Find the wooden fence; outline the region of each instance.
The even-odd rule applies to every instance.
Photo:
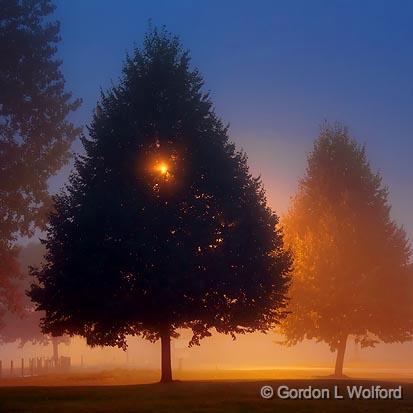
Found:
[[[11,377],[16,377],[35,376],[48,373],[49,372],[66,371],[70,369],[71,365],[71,358],[69,357],[61,356],[56,362],[54,359],[42,357],[38,357],[26,359],[22,358],[20,359],[20,363],[15,363],[13,359],[8,366],[4,365],[3,361],[0,360],[0,378]]]

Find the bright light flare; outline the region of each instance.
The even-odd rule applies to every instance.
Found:
[[[168,163],[164,161],[157,161],[153,166],[153,171],[160,176],[165,179],[169,179],[170,177],[170,167]]]
[[[156,165],[156,169],[160,174],[165,175],[168,173],[169,169],[168,165],[165,162],[161,162]]]

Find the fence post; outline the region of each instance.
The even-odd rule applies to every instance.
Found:
[[[21,361],[21,376],[24,377],[24,358],[22,358]]]
[[[13,360],[11,360],[10,365],[10,376],[13,376]]]

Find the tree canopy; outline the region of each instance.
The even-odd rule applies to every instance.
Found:
[[[86,155],[78,159],[75,170],[65,191],[55,197],[55,212],[51,214],[46,245],[46,264],[34,272],[40,284],[32,286],[31,297],[46,314],[42,322],[43,330],[55,334],[78,334],[86,337],[89,344],[126,346],[126,334],[141,335],[150,340],[162,339],[162,381],[171,380],[169,339],[176,335],[179,328],[191,328],[193,333],[191,344],[199,344],[200,339],[211,334],[211,328],[226,334],[266,331],[283,318],[291,259],[284,249],[281,232],[277,229],[278,217],[267,205],[261,181],[249,172],[246,154],[237,150],[229,139],[227,128],[215,114],[208,94],[203,91],[203,79],[197,70],[191,69],[189,53],[183,50],[179,41],[164,30],[153,29],[146,35],[142,49],[136,49],[126,61],[120,83],[102,95],[87,137],[83,138]]]
[[[59,24],[49,20],[54,7],[49,0],[20,1],[16,0],[0,0],[0,189],[0,306],[6,311],[16,307],[14,278],[18,272],[16,260],[17,250],[14,245],[18,236],[31,235],[36,227],[44,226],[46,213],[50,205],[47,184],[48,178],[57,172],[68,159],[70,145],[80,131],[67,118],[68,114],[77,108],[80,102],[72,99],[71,94],[65,90],[64,78],[60,70],[61,61],[56,57],[56,46],[59,40]]]
[[[282,327],[287,344],[293,345],[306,338],[327,342],[333,350],[339,350],[336,373],[341,375],[346,339],[350,334],[363,346],[372,346],[379,340],[386,342],[403,342],[412,338],[411,284],[409,270],[410,246],[404,230],[391,219],[387,188],[383,184],[379,174],[373,172],[368,162],[365,149],[349,136],[347,129],[338,125],[324,125],[308,159],[308,168],[288,213],[283,221],[286,243],[292,250],[294,257],[294,267],[290,295],[289,314]]]

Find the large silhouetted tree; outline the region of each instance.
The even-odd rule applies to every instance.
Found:
[[[126,60],[120,85],[103,94],[90,129],[90,138],[82,140],[87,154],[79,159],[66,191],[55,198],[55,211],[51,216],[47,242],[46,265],[34,272],[39,281],[30,294],[40,310],[47,311],[42,330],[56,334],[78,334],[86,337],[89,344],[126,346],[126,334],[139,334],[152,341],[161,339],[162,357],[162,381],[171,381],[170,338],[176,336],[178,328],[192,328],[193,334],[190,344],[196,344],[214,328],[219,332],[232,334],[267,330],[283,317],[291,256],[284,251],[281,233],[275,228],[279,218],[267,207],[264,191],[259,179],[252,177],[248,169],[246,155],[237,151],[228,138],[227,129],[214,113],[210,99],[202,90],[203,81],[198,71],[189,69],[189,54],[182,50],[179,41],[164,31],[152,30],[145,38],[143,47]]]
[[[341,376],[347,339],[351,335],[363,346],[373,346],[379,340],[386,342],[402,342],[412,338],[411,282],[408,268],[410,249],[404,230],[391,219],[387,192],[379,175],[373,172],[367,160],[364,147],[359,146],[348,134],[347,130],[340,125],[330,126],[325,124],[308,159],[307,171],[289,212],[284,221],[286,243],[291,247],[294,254],[294,268],[291,289],[290,314],[282,325],[287,344],[293,345],[306,338],[327,342],[331,349],[337,351],[335,375]]]
[[[73,101],[70,94],[64,90],[64,79],[60,69],[61,62],[56,58],[56,45],[59,40],[59,23],[49,21],[54,8],[49,0],[20,1],[16,0],[0,0],[0,252],[0,311],[16,310],[19,303],[16,294],[14,278],[18,273],[16,258],[18,252],[14,242],[19,235],[31,235],[35,227],[43,225],[47,209],[50,204],[47,189],[47,180],[68,160],[70,144],[79,132],[72,124],[66,120],[67,115],[79,105],[79,101]]]

